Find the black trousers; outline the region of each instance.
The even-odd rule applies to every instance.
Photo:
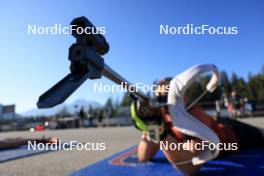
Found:
[[[239,143],[240,149],[262,148],[264,148],[264,138],[263,134],[261,130],[257,128],[247,124],[233,119],[227,118],[218,118],[218,122],[219,122],[231,128],[236,134],[239,140]]]
[[[249,149],[260,148],[264,148],[264,138],[263,134],[261,130],[257,128],[242,122],[240,122],[240,121],[228,118],[218,118],[218,122],[219,122],[232,129],[236,134],[238,138],[239,142],[240,149]]]

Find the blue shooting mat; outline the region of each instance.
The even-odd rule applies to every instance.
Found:
[[[116,154],[96,163],[86,167],[69,175],[73,176],[102,175],[127,176],[165,176],[178,176],[183,175],[169,163],[161,151],[160,151],[155,155],[154,159],[149,162],[143,163],[139,163],[137,157],[137,146],[133,146],[121,152]],[[259,149],[257,150],[245,150],[238,153],[234,154],[227,155],[208,162],[203,166],[197,175],[206,176],[224,176],[228,175],[233,176],[233,175],[246,176],[259,176],[264,175],[264,149]]]
[[[53,151],[60,151],[58,150],[50,150],[52,149],[46,150],[28,150],[28,146],[27,145],[23,145],[17,148],[11,149],[4,149],[0,150],[0,163],[8,161],[17,159],[31,156],[39,154],[42,154]]]

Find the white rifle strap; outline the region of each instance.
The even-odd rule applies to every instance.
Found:
[[[168,100],[169,112],[172,117],[173,124],[180,132],[184,134],[202,139],[202,140],[217,144],[219,143],[219,139],[215,132],[202,123],[194,117],[189,113],[187,111],[185,107],[184,100],[184,95],[186,90],[196,79],[200,74],[212,71],[216,74],[213,75],[220,75],[217,69],[214,65],[198,65],[191,68],[176,76],[170,83],[170,88],[168,96]],[[211,150],[207,150],[198,155],[192,159],[193,165],[197,165],[201,164],[218,156],[219,152],[217,149],[213,151]],[[215,85],[213,85],[211,80],[209,86],[215,88]],[[213,80],[216,85],[218,81]]]

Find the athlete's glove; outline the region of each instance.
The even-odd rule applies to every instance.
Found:
[[[134,124],[136,128],[143,132],[144,135],[146,135],[147,139],[157,143],[166,137],[168,133],[168,131],[165,127],[161,117],[160,108],[153,107],[149,106],[149,102],[145,101],[141,101],[137,100],[132,103],[131,108],[131,114]]]

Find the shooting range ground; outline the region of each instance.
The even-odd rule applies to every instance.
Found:
[[[78,170],[86,166],[95,162],[103,159],[108,156],[112,155],[139,142],[140,134],[134,127],[130,126],[131,127],[116,127],[94,128],[69,129],[65,130],[51,130],[36,132],[23,131],[15,132],[6,132],[0,133],[0,140],[7,138],[22,137],[42,137],[43,135],[46,137],[51,136],[55,136],[64,141],[75,140],[81,142],[106,142],[106,151],[79,151],[75,150],[71,151],[63,151],[51,152],[47,153],[24,158],[1,163],[0,167],[1,175],[9,176],[14,175],[18,175],[25,176],[29,175],[33,176],[38,175],[38,176],[45,175],[66,175],[70,173]],[[258,117],[254,118],[241,119],[246,123],[257,126],[257,127],[264,128],[264,117]]]

